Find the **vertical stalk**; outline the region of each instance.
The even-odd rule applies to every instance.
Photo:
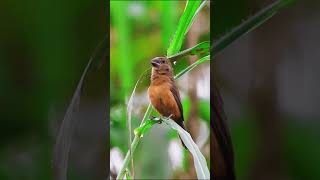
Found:
[[[116,179],[123,179],[123,178],[125,174],[126,167],[127,167],[130,161],[131,157],[137,146],[140,141],[141,137],[139,135],[135,135],[135,136],[132,142],[131,147],[131,151],[129,150],[126,155],[122,166],[120,170]],[[152,110],[150,102],[148,106],[148,107],[140,124],[140,127],[144,122],[148,117],[149,117]]]

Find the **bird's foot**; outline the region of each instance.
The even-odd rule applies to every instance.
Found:
[[[150,118],[149,116],[150,120],[158,121],[158,124],[161,124],[162,122],[162,117],[158,118],[160,117],[150,116]]]

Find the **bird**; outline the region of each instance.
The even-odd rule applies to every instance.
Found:
[[[169,117],[175,121],[179,126],[185,129],[184,123],[183,110],[183,105],[182,107],[179,91],[175,83],[173,73],[173,69],[171,63],[169,59],[165,57],[156,57],[151,60],[152,71],[151,74],[151,82],[148,91],[149,98],[153,107],[164,117]],[[187,149],[183,142],[180,137],[181,142],[184,148]]]

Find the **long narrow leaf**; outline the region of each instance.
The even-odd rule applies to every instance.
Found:
[[[220,39],[218,41],[214,42],[212,47],[211,52],[212,57],[214,57],[224,49],[235,41],[241,37],[254,29],[269,19],[283,8],[286,7],[292,3],[296,1],[297,0],[278,0],[270,5],[263,9],[255,15],[250,18],[230,32],[228,33]]]
[[[202,154],[198,147],[192,139],[189,133],[182,128],[176,123],[172,120],[171,119],[163,118],[162,120],[172,128],[176,130],[179,134],[179,135],[186,146],[191,153],[193,157],[195,169],[197,174],[197,178],[200,179],[210,179],[210,175],[208,167],[206,161],[205,157]]]
[[[132,155],[135,150],[137,145],[139,142],[141,137],[138,135],[136,135],[131,144],[130,150],[131,148],[132,153],[129,152],[131,151],[128,151],[125,157],[124,161],[120,170],[118,174],[116,179],[123,179],[125,172],[127,165],[128,167],[129,160],[130,160]],[[140,126],[144,124],[144,123],[148,118],[150,115],[152,111],[152,107],[150,102],[148,106],[148,107],[141,122],[141,124]]]
[[[190,71],[197,66],[204,62],[208,60],[210,60],[210,55],[206,55],[208,56],[203,57],[192,64],[190,65],[186,68],[176,75],[175,74],[175,79],[177,79],[183,75],[184,74]]]
[[[209,53],[210,47],[210,43],[209,41],[206,41],[202,42],[193,47],[190,48],[182,51],[174,55],[168,57],[168,59],[172,62],[176,61],[181,58],[188,55],[198,55],[205,54]]]
[[[58,133],[57,139],[54,148],[53,167],[55,180],[65,180],[67,176],[67,172],[69,155],[70,148],[74,127],[77,121],[73,116],[75,111],[77,111],[80,101],[81,90],[83,85],[84,80],[87,74],[93,67],[92,65],[96,63],[101,60],[106,60],[105,55],[106,57],[105,51],[106,51],[105,47],[107,46],[107,42],[109,42],[106,35],[102,42],[98,45],[93,54],[89,60],[87,66],[86,66],[78,84],[71,101],[66,112]]]
[[[205,3],[205,1],[195,0],[191,1],[187,1],[187,3],[184,11],[179,21],[177,29],[169,46],[167,50],[167,56],[170,56],[179,52],[183,43],[184,37],[185,39],[185,34],[188,32],[189,28],[192,24],[196,16],[199,11],[199,9],[203,7],[202,3]]]
[[[146,70],[145,70],[141,75],[137,81],[132,92],[128,102],[127,109],[127,124],[126,122],[127,127],[129,130],[129,139],[128,143],[129,151],[131,155],[131,159],[132,165],[133,167],[133,159],[131,146],[132,140],[132,120],[131,122],[132,117],[133,103],[134,97],[136,90],[137,87],[141,81],[141,80],[145,75],[149,70],[150,72],[150,68]],[[133,176],[134,174],[134,169],[132,166]]]

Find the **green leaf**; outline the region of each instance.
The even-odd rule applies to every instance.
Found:
[[[192,64],[176,75],[174,78],[177,79],[183,75],[184,74],[190,71],[197,66],[204,62],[208,60],[210,60],[210,55],[206,55],[208,56],[203,57]]]
[[[129,163],[129,161],[131,158],[132,154],[135,150],[137,146],[140,141],[140,136],[138,136],[136,135],[132,142],[130,147],[130,151],[128,151],[126,155],[122,166],[120,170],[116,179],[122,179],[125,173],[125,170]],[[149,104],[142,120],[141,125],[145,122],[150,115],[152,111],[152,107],[150,102]],[[131,151],[132,153],[129,152]]]
[[[198,147],[192,139],[189,133],[182,128],[176,123],[172,120],[168,118],[163,118],[162,120],[172,128],[176,130],[179,134],[179,135],[186,146],[191,153],[193,157],[195,170],[196,170],[198,180],[199,179],[210,179],[210,175],[206,160],[202,153],[201,152]]]
[[[155,124],[159,123],[160,122],[156,120],[146,120],[142,125],[134,130],[134,134],[140,137],[144,137],[143,136],[147,131],[148,130]]]
[[[132,178],[131,174],[129,169],[127,168],[125,172],[125,179],[131,180]]]
[[[228,33],[216,42],[213,44],[211,52],[212,57],[214,57],[228,46],[241,37],[254,29],[269,19],[283,8],[286,7],[292,3],[296,1],[297,0],[278,0],[270,5],[263,9],[255,15],[250,18],[230,32]]]
[[[208,54],[210,49],[210,41],[206,41],[202,42],[193,47],[190,48],[182,51],[174,55],[168,57],[172,62],[185,56],[190,55],[195,55]]]
[[[167,50],[167,56],[170,56],[177,53],[180,50],[184,40],[185,36],[193,22],[196,16],[201,9],[204,5],[206,1],[194,0],[192,1],[187,1],[187,3],[184,11],[179,21],[177,29],[169,46]]]

